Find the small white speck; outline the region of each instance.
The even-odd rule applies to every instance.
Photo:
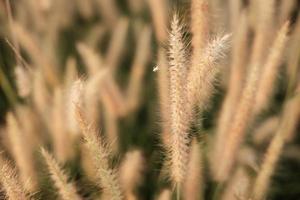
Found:
[[[156,66],[153,68],[153,72],[155,72],[159,70],[159,68],[160,67]]]

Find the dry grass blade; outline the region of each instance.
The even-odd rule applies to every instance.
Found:
[[[114,29],[110,43],[106,55],[105,60],[105,64],[111,69],[114,74],[116,70],[120,61],[121,56],[125,48],[125,43],[126,41],[129,24],[129,20],[126,18],[121,18],[118,22],[116,27]],[[107,0],[110,1],[112,0]]]
[[[81,15],[86,19],[91,19],[91,18],[93,14],[93,2],[90,0],[83,1],[79,0],[75,0],[77,4],[77,8],[80,14]]]
[[[14,30],[20,44],[20,46],[24,48],[29,55],[34,65],[42,69],[46,79],[50,86],[54,86],[58,84],[59,80],[57,74],[57,70],[56,65],[51,62],[53,61],[48,59],[48,58],[37,44],[38,44],[38,42],[37,38],[30,34],[30,32],[26,30],[23,26],[15,22],[12,26]]]
[[[192,145],[190,153],[190,159],[188,164],[188,168],[187,177],[184,184],[184,191],[183,195],[185,199],[191,200],[195,200],[204,199],[203,192],[204,191],[203,184],[203,177],[202,173],[203,169],[202,154],[202,149],[200,149],[200,144],[194,139],[192,143]]]
[[[230,200],[234,199],[238,200],[247,199],[250,187],[251,187],[251,179],[249,174],[248,174],[246,169],[241,166],[239,166],[234,173],[224,192],[221,199],[224,200]]]
[[[165,146],[166,144],[167,146],[168,140],[170,137],[170,125],[169,96],[169,83],[168,68],[168,64],[166,54],[164,50],[163,49],[159,49],[158,56],[158,73],[157,82],[159,93],[160,113],[160,118],[162,125],[162,138],[161,138]]]
[[[75,153],[73,147],[74,139],[72,136],[75,134],[67,130],[68,127],[67,127],[65,122],[64,121],[67,116],[66,109],[65,111],[66,107],[65,96],[61,88],[57,87],[54,92],[52,102],[52,107],[50,115],[50,119],[53,123],[50,127],[51,135],[53,143],[54,153],[55,157],[57,158],[59,162],[64,162],[73,158]],[[74,99],[72,100],[76,101],[76,96],[77,95],[73,94]],[[77,93],[80,93],[80,90],[78,90]]]
[[[251,68],[246,85],[243,91],[240,102],[238,106],[231,125],[227,132],[228,134],[225,144],[222,150],[223,154],[217,154],[221,157],[214,158],[220,161],[217,171],[214,175],[217,180],[221,182],[227,180],[232,169],[235,163],[238,150],[244,139],[249,119],[252,114],[252,109],[254,105],[255,101],[255,97],[258,80],[258,66],[254,64]]]
[[[169,189],[166,189],[162,190],[157,198],[157,200],[171,200],[172,194],[170,190]]]
[[[208,41],[210,32],[210,20],[209,5],[207,0],[192,0],[191,3],[191,31],[193,35],[192,39],[193,53],[194,64],[197,64],[197,60],[201,59],[200,58],[200,54],[203,49],[206,45]]]
[[[274,96],[273,95],[274,87],[274,83],[278,74],[279,68],[281,64],[282,58],[284,54],[284,48],[288,38],[287,36],[289,29],[289,22],[286,22],[281,28],[278,33],[276,39],[275,39],[268,57],[264,66],[260,80],[258,89],[255,109],[255,113],[259,113],[262,110],[266,108],[269,102],[270,97]]]
[[[25,67],[20,66],[16,66],[15,68],[16,84],[18,89],[18,93],[20,97],[25,98],[29,96],[31,92],[32,88],[31,82],[30,75],[29,71],[24,68]]]
[[[114,24],[116,24],[120,14],[118,9],[117,9],[115,0],[96,0],[97,3],[99,8],[100,13],[105,20],[106,24],[111,27],[113,27]]]
[[[66,99],[67,117],[66,115],[67,119],[68,123],[67,123],[69,131],[73,134],[76,135],[80,134],[79,133],[79,129],[75,115],[76,111],[76,105],[78,105],[83,106],[84,102],[83,101],[83,96],[86,85],[84,81],[81,79],[76,79],[78,80],[74,81],[73,82],[68,89],[69,89],[69,95],[68,93]]]
[[[280,15],[278,17],[279,25],[283,24],[285,21],[289,20],[290,17],[293,10],[296,6],[297,1],[295,0],[284,0],[286,1],[281,1],[281,4],[279,8],[280,9],[279,11]]]
[[[261,200],[265,198],[267,194],[270,182],[271,182],[271,177],[274,171],[283,149],[284,145],[290,134],[295,131],[297,122],[292,119],[296,119],[299,115],[300,111],[299,106],[300,100],[300,96],[298,95],[289,100],[286,104],[284,108],[282,116],[279,127],[268,148],[263,162],[260,170],[254,183],[253,188],[252,194],[253,194],[255,200]],[[292,111],[296,110],[296,112]]]
[[[287,69],[287,73],[289,78],[288,93],[294,92],[293,91],[297,85],[298,76],[300,68],[299,66],[300,52],[300,14],[298,14],[297,21],[296,25],[295,23],[295,28],[291,36],[288,53]]]
[[[132,69],[130,77],[130,79],[127,91],[127,102],[129,109],[135,111],[138,107],[140,101],[141,91],[141,87],[143,82],[143,78],[146,70],[147,64],[149,60],[151,51],[151,29],[147,26],[145,27],[144,27],[137,42],[138,42],[136,50],[136,54],[133,62]]]
[[[167,33],[167,25],[168,15],[167,17],[168,9],[168,1],[166,0],[147,0],[147,1],[149,5],[153,20],[155,31],[156,37],[158,41],[162,44],[167,41],[168,36]]]
[[[284,145],[284,138],[282,134],[283,133],[277,132],[273,139],[272,140],[267,152],[266,156],[261,169],[259,172],[258,176],[255,181],[253,192],[254,198],[256,200],[261,200],[265,198],[267,194],[267,189],[269,185],[271,176],[275,168],[277,162],[281,153],[282,149]]]
[[[103,67],[103,61],[101,57],[95,51],[85,44],[83,43],[78,43],[77,45],[77,49],[81,56],[87,68],[90,75],[97,73],[97,71]]]
[[[278,116],[274,116],[267,119],[259,126],[258,126],[252,134],[253,140],[253,141],[256,145],[260,145],[270,140],[275,133],[277,129],[279,124],[279,120]]]
[[[251,62],[251,66],[255,63],[261,64],[263,61],[267,53],[267,47],[268,47],[272,37],[273,36],[269,34],[274,30],[274,24],[275,4],[275,0],[266,0],[262,2],[258,1],[251,1],[251,4],[255,4],[252,6],[256,6],[256,12],[251,11],[253,12],[251,14],[256,18],[255,22],[257,22],[255,25],[255,36],[252,49]]]
[[[246,56],[248,52],[247,49],[248,37],[247,39],[248,27],[248,21],[245,13],[242,13],[240,20],[240,24],[238,28],[234,34],[233,42],[232,57],[230,72],[230,76],[229,80],[228,91],[222,104],[222,106],[217,123],[217,130],[216,137],[214,141],[214,147],[211,158],[211,165],[213,172],[217,168],[218,164],[218,160],[216,158],[222,153],[222,149],[224,145],[226,134],[233,116],[234,109],[241,95],[242,90],[246,73],[246,67],[245,67],[247,60]]]
[[[238,26],[239,19],[242,6],[243,3],[239,0],[229,0],[230,18],[230,24],[231,30],[235,30]]]

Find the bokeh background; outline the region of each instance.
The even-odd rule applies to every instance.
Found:
[[[117,130],[119,138],[119,152],[114,158],[114,162],[118,163],[127,151],[134,149],[142,149],[147,162],[145,172],[145,178],[138,190],[140,199],[154,199],[160,189],[172,185],[162,172],[164,157],[160,135],[161,131],[161,125],[157,87],[157,73],[153,70],[157,65],[157,54],[159,46],[166,48],[168,44],[166,39],[161,39],[154,21],[150,0],[119,0],[111,1],[115,7],[105,13],[105,9],[100,0],[15,0],[10,1],[13,19],[21,24],[37,40],[37,44],[42,52],[55,62],[58,80],[65,78],[67,62],[71,58],[76,61],[76,67],[79,73],[79,77],[86,79],[89,75],[85,62],[79,52],[78,43],[82,42],[86,44],[105,59],[109,54],[116,29],[127,32],[115,44],[121,44],[120,53],[112,59],[116,66],[115,80],[121,91],[125,91],[129,83],[139,38],[144,26],[148,26],[151,32],[151,38],[149,55],[145,65],[144,73],[139,83],[141,87],[137,108],[124,117],[117,118]],[[0,0],[0,122],[3,127],[6,123],[6,115],[9,110],[14,110],[17,104],[27,104],[28,100],[18,96],[17,85],[14,70],[17,63],[15,53],[9,43],[13,43],[14,38],[12,34],[5,0]],[[272,179],[272,184],[268,198],[276,200],[289,199],[293,200],[300,199],[300,138],[298,133],[293,142],[288,145],[287,153],[283,154]],[[210,107],[199,120],[203,120],[200,127],[196,124],[193,128],[205,150],[211,134],[215,128],[217,117],[226,92],[227,78],[228,69],[221,73],[225,74],[218,85]],[[74,158],[66,161],[63,166],[70,170],[70,174],[81,194],[88,199],[92,197],[91,193],[99,189],[86,177],[80,164],[82,157],[77,153]],[[256,121],[251,129],[256,129],[263,120],[280,112],[288,89],[288,82],[286,73],[282,72],[279,79],[271,109],[264,113]],[[211,4],[218,4],[218,9],[213,10],[212,18],[215,32],[231,33],[230,9],[228,1],[212,0]],[[180,17],[188,26],[190,7],[190,1],[170,0],[166,1],[165,16],[168,22],[174,11],[180,13]],[[55,199],[56,195],[40,160],[39,172],[42,189],[33,196],[39,199]],[[295,26],[300,8],[300,1],[296,0],[288,15],[292,28]],[[218,185],[207,176],[207,181],[205,185],[206,199],[213,199],[214,192]],[[31,55],[22,47],[20,51],[23,58],[31,64]],[[254,146],[258,155],[263,155],[268,145]],[[249,8],[250,0],[246,0],[241,2],[243,8]],[[99,121],[100,130],[106,131],[103,125],[104,121]],[[279,11],[282,1],[277,0],[277,11]],[[126,28],[120,28],[120,23],[125,23]],[[251,139],[245,142],[253,147]],[[191,36],[187,27],[187,38]],[[249,169],[249,173],[256,173],[253,169]],[[209,174],[208,169],[204,169],[205,174]],[[80,144],[77,144],[77,151],[78,153]],[[51,149],[51,144],[45,143]],[[229,65],[225,61],[224,66]],[[252,36],[250,32],[250,41]],[[299,125],[297,131],[299,134]]]

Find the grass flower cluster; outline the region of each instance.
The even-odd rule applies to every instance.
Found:
[[[84,200],[97,199],[126,200],[152,199],[163,200],[231,200],[298,199],[300,195],[300,161],[299,124],[300,118],[300,2],[295,0],[253,0],[249,1],[235,0],[189,0],[185,1],[155,0],[4,0],[0,2],[0,117],[0,198],[11,200],[43,199]]]

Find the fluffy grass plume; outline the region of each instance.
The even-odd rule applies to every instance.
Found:
[[[191,108],[195,105],[202,111],[208,106],[210,98],[211,98],[214,91],[214,85],[218,72],[220,72],[220,68],[219,64],[225,56],[229,46],[230,36],[228,34],[221,37],[217,37],[209,42],[209,44],[205,47],[204,52],[200,55],[201,59],[198,63],[193,63],[190,70],[188,74],[187,91],[188,91],[187,95]]]
[[[16,162],[17,167],[19,171],[20,177],[20,179],[26,190],[31,191],[31,192],[36,191],[38,185],[36,172],[33,154],[33,149],[26,135],[22,132],[22,128],[16,117],[13,113],[8,113],[7,116],[7,121],[8,125],[7,129],[8,137],[10,144],[11,151],[12,155]]]
[[[76,190],[75,185],[74,187],[73,183],[68,182],[68,178],[66,174],[64,173],[59,165],[52,155],[43,148],[41,148],[41,153],[47,164],[49,171],[51,175],[51,179],[52,179],[55,185],[59,192],[59,194],[63,200],[79,200],[81,199],[77,193]]]
[[[28,200],[30,199],[23,188],[23,185],[18,180],[17,172],[9,162],[7,161],[2,160],[1,162],[0,177],[2,188],[5,192],[6,195],[5,195],[8,200]]]
[[[0,47],[0,147],[4,157],[10,161],[8,166],[0,157],[0,165],[9,167],[0,168],[0,178],[3,199],[111,199],[115,200],[162,199],[191,200],[195,199],[231,200],[235,199],[260,200],[267,198],[276,199],[298,199],[300,180],[297,172],[300,143],[298,135],[300,111],[299,100],[300,84],[299,80],[300,38],[300,3],[296,0],[188,0],[21,0],[17,1],[3,0],[0,4]],[[39,147],[51,148],[51,153],[42,150],[44,160],[40,159]],[[68,177],[64,170],[71,171],[72,177]]]
[[[109,154],[107,146],[105,146],[105,142],[98,135],[98,133],[95,127],[87,122],[84,117],[81,107],[78,106],[77,109],[76,116],[85,140],[85,144],[93,160],[94,165],[97,170],[97,174],[96,175],[98,179],[100,187],[101,186],[112,200],[119,200],[123,199],[123,195],[119,183],[119,178],[116,172],[116,170],[111,168],[109,164]]]
[[[170,120],[171,134],[170,138],[171,140],[169,156],[170,161],[171,177],[175,184],[180,185],[182,184],[185,178],[189,154],[189,142],[190,144],[189,133],[188,114],[186,108],[186,93],[185,82],[187,70],[186,52],[186,48],[183,37],[183,28],[181,25],[177,14],[175,14],[172,21],[171,25],[171,29],[169,41],[170,45],[169,52],[169,61],[170,105],[170,114],[171,118]]]

